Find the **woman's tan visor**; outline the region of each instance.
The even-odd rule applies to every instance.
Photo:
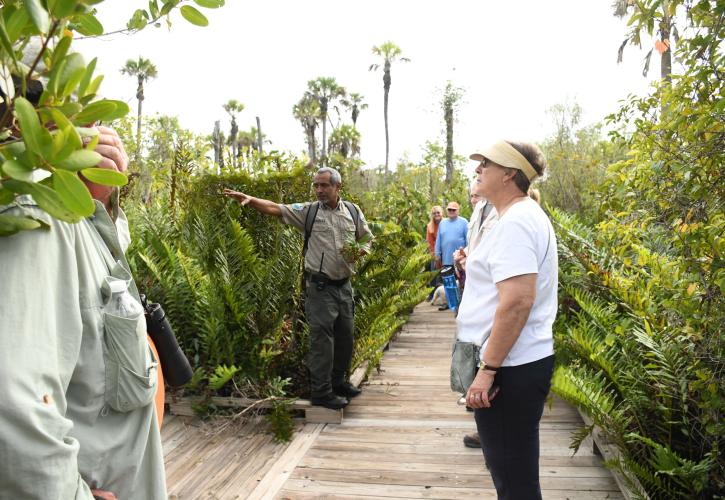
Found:
[[[529,181],[533,180],[537,175],[536,171],[524,156],[506,141],[500,141],[483,149],[476,153],[469,155],[471,160],[482,162],[486,159],[491,161],[501,166],[521,170],[527,177]]]

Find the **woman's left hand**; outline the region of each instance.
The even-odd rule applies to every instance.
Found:
[[[122,142],[116,131],[108,127],[102,126],[98,126],[98,143],[94,150],[101,155],[101,160],[96,167],[124,173],[127,170],[129,159]],[[94,183],[83,178],[90,193],[93,198],[100,201],[108,208],[110,207],[110,199],[113,187]],[[89,142],[91,137],[85,137],[84,143]]]
[[[488,394],[493,385],[495,373],[487,370],[478,370],[477,374],[468,391],[466,397],[466,405],[472,408],[489,408],[491,405]]]

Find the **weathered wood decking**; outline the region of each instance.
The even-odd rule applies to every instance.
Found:
[[[253,428],[243,437],[216,438],[216,443],[206,443],[190,436],[187,445],[177,443],[172,450],[174,424],[165,428],[164,435],[170,491],[179,498],[267,498],[290,499],[326,498],[407,498],[475,499],[496,497],[492,482],[484,466],[480,450],[466,449],[462,443],[463,435],[476,430],[472,414],[456,404],[456,397],[448,387],[450,350],[455,328],[452,314],[424,304],[420,305],[385,355],[379,373],[372,374],[362,393],[345,410],[342,424],[306,424],[288,448],[272,443],[270,436],[258,436]],[[604,467],[601,459],[593,454],[591,445],[584,445],[574,458],[569,448],[570,434],[583,423],[575,409],[555,398],[551,407],[546,409],[541,425],[541,481],[545,499],[613,499],[622,497],[612,476]]]

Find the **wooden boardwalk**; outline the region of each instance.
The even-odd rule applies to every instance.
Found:
[[[262,435],[253,427],[239,435],[214,438],[213,442],[175,420],[163,430],[170,492],[179,500],[197,498],[250,498],[307,499],[311,498],[384,499],[436,498],[441,499],[496,499],[492,481],[484,466],[481,450],[467,449],[462,444],[463,435],[475,430],[473,415],[457,404],[448,384],[450,352],[455,326],[453,315],[424,303],[418,306],[407,324],[385,354],[380,371],[373,374],[363,388],[364,392],[345,409],[343,424],[308,424],[300,427],[298,435],[288,447],[273,443],[269,434]],[[541,482],[545,499],[623,499],[613,478],[586,442],[574,458],[569,448],[570,434],[583,423],[575,409],[555,397],[541,424]]]

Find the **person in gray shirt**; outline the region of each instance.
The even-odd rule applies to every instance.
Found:
[[[323,166],[315,175],[312,184],[317,198],[316,202],[281,204],[228,189],[223,190],[224,195],[234,198],[244,206],[249,205],[261,213],[281,218],[283,222],[296,228],[304,234],[306,299],[305,307],[310,333],[310,343],[307,363],[310,373],[311,403],[333,409],[342,408],[348,404],[350,398],[357,396],[361,391],[346,380],[352,357],[354,326],[354,301],[350,278],[354,271],[354,262],[364,253],[368,251],[372,235],[362,212],[356,205],[341,199],[340,194],[342,180],[338,170]],[[351,243],[363,244],[358,246]]]

